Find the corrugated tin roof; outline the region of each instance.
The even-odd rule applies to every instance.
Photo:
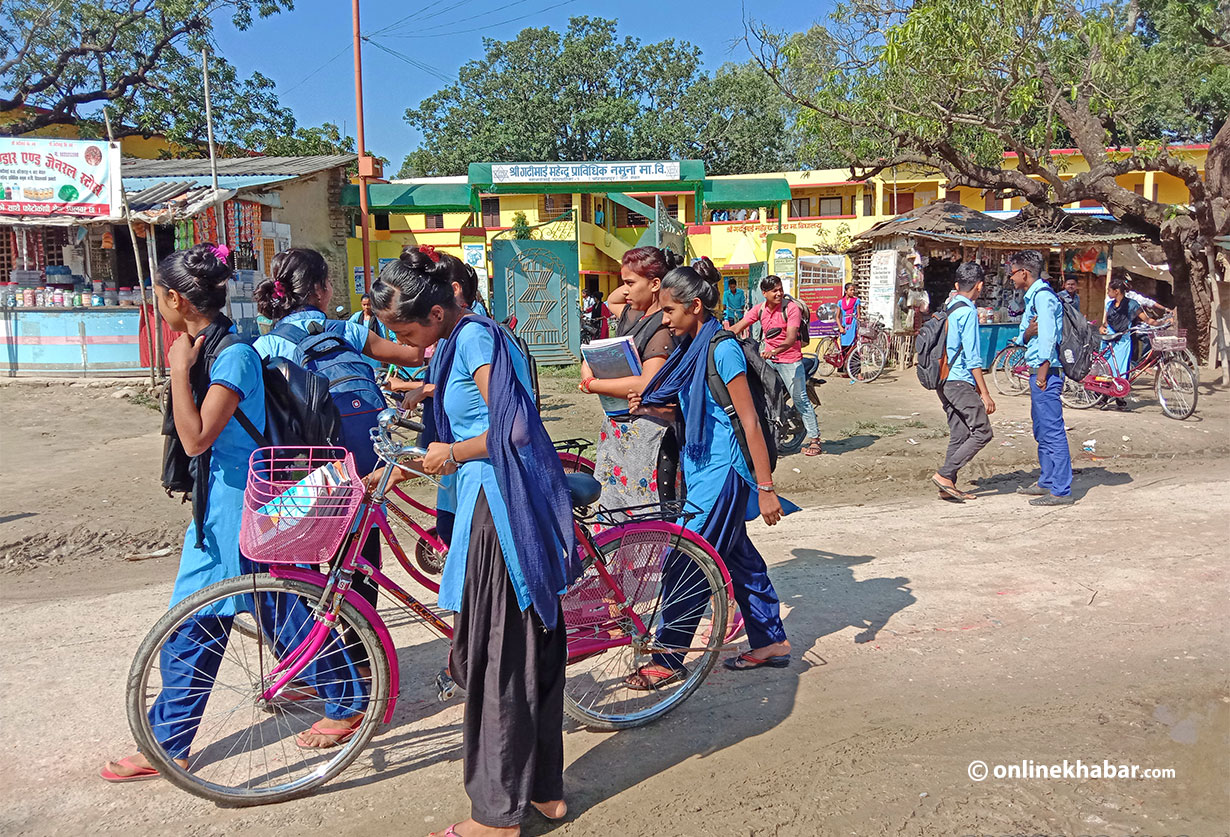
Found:
[[[211,184],[211,177],[207,174],[202,176],[188,177],[123,177],[123,187],[129,195],[164,183],[181,182],[189,182],[207,186]],[[237,190],[271,184],[293,179],[292,177],[271,175],[252,175],[246,176],[228,175],[218,177],[219,189]]]
[[[923,238],[948,242],[1027,247],[1069,245],[1074,246],[1144,240],[1141,234],[1125,228],[1112,218],[1102,216],[1064,217],[1065,230],[1031,227],[1015,219],[1010,223],[957,203],[946,201],[939,201],[879,223],[857,236],[855,240],[868,241],[896,236]]]
[[[186,181],[153,181],[152,185],[141,188],[133,188],[129,182],[124,184],[130,208],[134,210],[145,209],[166,202],[191,190],[199,185],[195,180]]]
[[[357,155],[352,154],[296,157],[252,157],[222,158],[217,160],[218,176],[262,176],[298,177],[351,164],[357,160]],[[152,160],[125,157],[122,164],[123,177],[155,177],[164,178],[209,177],[211,173],[210,160],[205,158]]]

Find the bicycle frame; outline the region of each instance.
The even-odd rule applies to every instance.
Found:
[[[269,675],[276,680],[260,695],[263,700],[270,701],[292,682],[326,641],[337,620],[340,604],[335,595],[340,592],[342,601],[350,603],[372,626],[388,661],[390,676],[390,693],[384,716],[384,723],[391,721],[400,693],[400,667],[395,645],[386,624],[375,608],[351,586],[355,571],[365,576],[447,640],[453,637],[453,628],[361,555],[362,545],[373,527],[379,531],[399,559],[404,559],[404,553],[389,525],[382,505],[369,498],[345,542],[340,562],[336,558],[327,574],[293,565],[271,565],[270,572],[275,577],[299,581],[322,588],[317,611],[318,621],[313,625],[306,638],[277,665]],[[601,559],[601,547],[622,537],[633,524],[609,527],[594,537],[579,521],[573,521],[584,564],[592,564],[621,609],[628,604]],[[632,644],[633,636],[580,637],[575,635],[568,638],[568,661],[572,662],[612,648]],[[666,530],[675,538],[689,541],[710,556],[719,568],[728,598],[733,601],[733,587],[728,569],[711,545],[695,533],[675,523],[655,521],[656,526]],[[433,591],[438,591],[438,585],[412,568],[408,561],[398,560],[417,581]],[[649,628],[633,610],[623,610],[640,636]],[[332,595],[334,604],[327,610],[322,607]],[[411,499],[417,509],[422,506]]]
[[[1165,356],[1165,352],[1160,352],[1151,346],[1149,352],[1137,362],[1129,366],[1126,376],[1119,374],[1115,368],[1109,351],[1101,350],[1097,353],[1112,371],[1112,376],[1100,376],[1091,374],[1082,381],[1082,386],[1088,391],[1115,398],[1124,398],[1130,393],[1132,386],[1139,377],[1156,366]]]

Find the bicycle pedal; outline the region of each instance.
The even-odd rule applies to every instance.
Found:
[[[445,702],[452,699],[460,689],[455,682],[448,674],[446,670],[441,670],[436,676],[435,681],[437,689],[437,697],[440,702]]]

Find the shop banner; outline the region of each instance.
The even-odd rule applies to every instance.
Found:
[[[602,162],[580,163],[529,163],[497,164],[492,166],[492,180],[494,184],[519,183],[583,183],[678,180],[680,176],[680,162]]]
[[[896,250],[880,250],[872,253],[867,306],[869,313],[880,315],[884,323],[889,324],[893,322],[893,310],[896,294],[896,282],[898,262],[898,254]]]
[[[799,256],[799,284],[798,297],[808,305],[815,319],[829,319],[818,314],[822,305],[838,302],[843,292],[843,286],[846,280],[846,259],[844,255]]]
[[[122,215],[120,145],[99,140],[81,140],[17,137],[0,137],[0,214],[25,216],[118,217]]]

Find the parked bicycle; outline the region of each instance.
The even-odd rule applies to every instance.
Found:
[[[851,380],[865,383],[873,381],[882,373],[887,361],[890,345],[889,333],[879,315],[872,315],[860,319],[855,340],[847,347],[841,347],[835,322],[820,321],[819,326],[819,338],[811,355],[815,360],[815,374],[822,378],[834,375],[842,369]],[[805,353],[804,359],[806,364],[809,354]]]
[[[1154,392],[1164,414],[1173,419],[1182,420],[1192,415],[1196,409],[1198,397],[1198,379],[1196,371],[1189,365],[1186,337],[1184,330],[1174,330],[1170,321],[1154,326],[1135,326],[1129,331],[1149,338],[1149,349],[1142,357],[1130,364],[1129,369],[1121,373],[1112,365],[1108,351],[1095,352],[1090,373],[1077,385],[1064,387],[1061,397],[1065,405],[1074,409],[1086,409],[1100,405],[1110,398],[1121,399],[1129,396],[1133,384],[1148,371],[1155,371]]]
[[[433,592],[439,587],[409,560],[388,523],[390,467],[372,491],[365,490],[349,453],[339,449],[265,449],[253,453],[241,535],[243,553],[270,570],[217,583],[180,602],[163,616],[140,645],[129,674],[126,712],[137,744],[156,769],[177,787],[219,803],[241,806],[281,801],[308,793],[341,773],[392,717],[401,689],[401,664],[388,627],[376,609],[351,588],[357,573],[367,577],[415,618],[446,639],[453,631],[441,616],[364,559],[359,550],[372,527],[379,530],[389,550],[417,583]],[[594,511],[601,487],[589,474],[569,474],[575,529],[585,571],[563,598],[569,662],[564,710],[581,724],[610,731],[649,723],[677,707],[701,685],[732,636],[728,615],[733,596],[728,572],[711,546],[677,522],[689,515],[680,503]],[[149,711],[154,700],[191,702],[198,730],[187,768],[178,766],[153,735]],[[381,460],[406,468],[426,452],[395,437],[399,430],[421,431],[421,425],[386,409],[372,435]],[[658,654],[682,659],[684,675],[648,690],[633,689],[627,678]],[[162,684],[159,659],[171,652],[172,642],[195,647],[193,681],[187,685]],[[299,746],[296,738],[321,722],[356,716],[363,718],[329,750]],[[251,636],[231,629],[236,612],[250,614],[257,627]],[[455,688],[445,669],[433,675],[442,700]],[[333,485],[308,477],[326,466],[342,477]],[[693,637],[682,647],[658,640],[672,635]],[[589,525],[599,520],[605,526],[596,536]]]
[[[1029,368],[1025,361],[1025,346],[1013,343],[1000,350],[993,359],[991,365],[992,378],[997,390],[1001,395],[1012,396],[1024,394],[1029,391]]]

